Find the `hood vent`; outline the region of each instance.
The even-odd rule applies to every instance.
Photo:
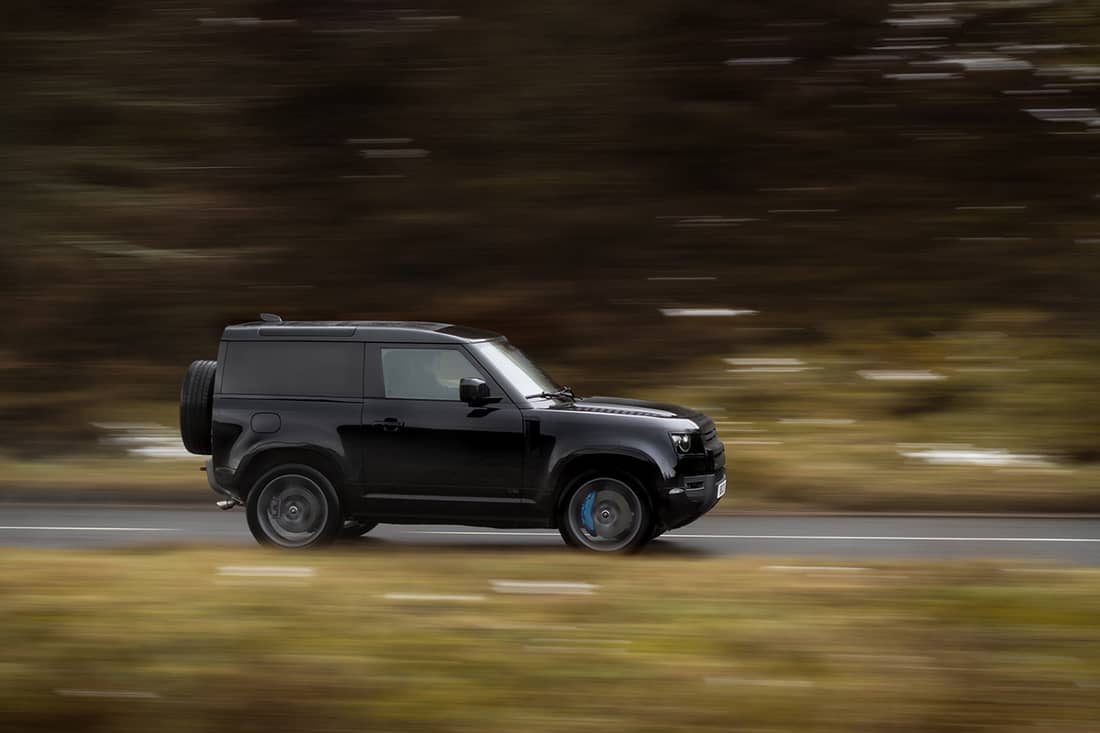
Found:
[[[602,407],[596,406],[574,405],[573,409],[577,411],[610,414],[615,414],[654,417],[662,417],[666,414],[655,411],[648,411],[625,409],[614,407]]]

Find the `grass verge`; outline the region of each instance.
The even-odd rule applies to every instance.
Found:
[[[1100,571],[1035,567],[1008,569],[987,565],[874,564],[860,569],[808,569],[741,559],[634,558],[614,559],[543,553],[332,552],[291,555],[257,551],[162,550],[123,553],[3,552],[0,616],[0,729],[51,731],[460,731],[877,730],[914,731],[1093,731],[1100,712]],[[501,593],[497,590],[548,590],[493,581],[590,583],[556,589],[570,594]]]

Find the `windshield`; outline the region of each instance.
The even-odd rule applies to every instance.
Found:
[[[518,348],[506,341],[488,341],[469,344],[480,355],[493,365],[500,374],[506,380],[522,395],[557,391],[560,387],[524,355]]]

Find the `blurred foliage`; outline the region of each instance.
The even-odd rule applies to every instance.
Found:
[[[722,376],[718,406],[752,420],[797,406],[799,416],[856,410],[887,447],[902,440],[982,441],[970,428],[998,425],[991,437],[1095,470],[1098,273],[1096,90],[1100,9],[1093,0],[965,0],[944,6],[864,0],[733,3],[653,0],[627,5],[437,1],[422,5],[342,0],[192,3],[167,0],[9,1],[0,10],[1,192],[0,248],[0,441],[19,458],[46,457],[93,444],[91,421],[125,403],[170,402],[187,361],[212,355],[221,326],[270,310],[295,318],[420,318],[461,322],[504,332],[581,392],[698,395]],[[860,368],[925,366],[953,356],[933,334],[971,329],[977,321],[1008,335],[1029,361],[1030,378],[1007,372],[949,374],[949,382],[884,389],[853,376]],[[784,377],[747,388],[722,372],[722,357],[779,354],[846,361],[845,376],[791,390]],[[665,318],[661,307],[732,307],[760,311],[745,318]],[[832,393],[864,395],[858,403],[836,406]],[[788,442],[787,463],[801,457]]]
[[[574,553],[338,552],[312,554],[294,567],[272,566],[270,552],[233,550],[231,559],[223,552],[70,553],[5,551],[0,587],[0,636],[5,652],[0,669],[0,731],[29,731],[336,731],[812,731],[886,730],[919,733],[963,730],[1008,733],[1046,728],[1066,733],[1095,731],[1100,677],[1097,570],[878,562],[844,572],[725,559],[627,558],[611,562]],[[588,595],[497,594],[493,580],[593,583]]]

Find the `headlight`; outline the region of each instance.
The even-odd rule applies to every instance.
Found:
[[[690,452],[692,445],[692,433],[671,433],[670,435],[674,446],[677,452],[681,454],[685,454]]]

